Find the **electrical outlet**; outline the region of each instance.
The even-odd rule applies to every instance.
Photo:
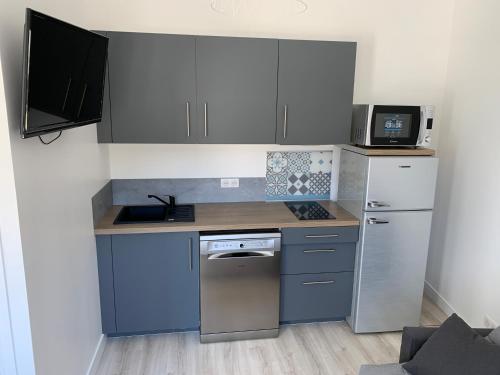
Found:
[[[238,188],[239,186],[239,178],[222,178],[221,181],[221,188]]]
[[[485,316],[484,319],[484,324],[486,328],[494,328],[498,327],[498,323],[496,323],[493,319],[488,316]]]

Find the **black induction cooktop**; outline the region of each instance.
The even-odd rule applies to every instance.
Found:
[[[336,219],[336,217],[334,216],[318,203],[314,201],[293,201],[291,202],[284,202],[285,204],[296,217],[300,220],[315,220]]]

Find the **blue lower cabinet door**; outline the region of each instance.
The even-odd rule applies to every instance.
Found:
[[[114,284],[115,289],[116,323],[118,333],[125,333],[196,329],[199,325],[199,246],[198,233],[182,233],[121,235],[112,236]]]
[[[281,298],[280,321],[285,322],[316,321],[327,320],[336,320],[343,319],[351,313],[353,278],[353,272],[342,272],[338,273],[305,274],[295,275],[281,275]]]

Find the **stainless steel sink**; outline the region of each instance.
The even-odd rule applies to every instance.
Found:
[[[125,206],[121,209],[114,222],[114,224],[130,224],[151,223],[174,222],[194,222],[194,205],[176,205],[172,208],[165,205],[145,205],[143,206]]]

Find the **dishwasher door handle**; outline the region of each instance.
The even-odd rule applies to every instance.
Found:
[[[208,255],[208,260],[215,260],[234,259],[257,258],[274,257],[275,253],[274,251],[248,251],[244,252],[222,252]]]

